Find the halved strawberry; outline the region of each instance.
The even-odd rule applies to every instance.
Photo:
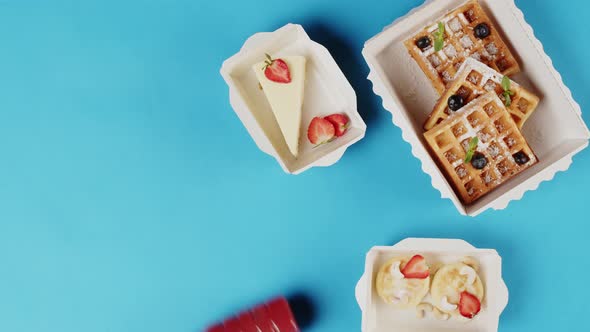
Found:
[[[429,277],[430,273],[429,268],[424,257],[420,255],[414,255],[408,262],[400,272],[407,278],[412,279],[425,279]]]
[[[267,60],[266,58],[265,63],[264,72],[266,77],[270,80],[277,83],[291,83],[291,78],[289,68],[287,64],[284,60],[280,59],[272,59],[270,55],[266,54]]]
[[[481,307],[481,303],[477,297],[465,291],[460,294],[459,311],[461,315],[467,318],[471,319],[475,317],[480,311]]]
[[[312,119],[312,120],[308,128],[308,138],[311,143],[317,145],[323,144],[331,141],[335,136],[335,128],[333,124],[329,121],[323,118],[316,117]]]
[[[327,120],[331,122],[334,126],[336,131],[335,132],[336,137],[340,137],[343,136],[346,132],[350,124],[350,120],[348,116],[345,114],[333,114],[326,117],[324,118]]]

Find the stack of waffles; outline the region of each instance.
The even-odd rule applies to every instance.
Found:
[[[441,96],[424,125],[424,135],[431,153],[459,198],[466,204],[471,204],[515,176],[538,162],[537,158],[521,132],[523,126],[537,108],[540,98],[508,77],[521,71],[519,64],[498,31],[477,0],[471,0],[420,31],[405,42],[406,48]]]

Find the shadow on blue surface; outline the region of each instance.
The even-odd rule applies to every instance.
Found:
[[[360,52],[355,49],[352,41],[347,40],[342,36],[325,24],[316,22],[303,25],[311,39],[323,45],[328,49],[356,92],[358,111],[368,126],[374,123],[378,116],[379,105],[377,104],[369,81],[367,80],[368,70],[367,66]]]
[[[301,329],[305,329],[309,327],[313,324],[317,317],[317,306],[312,298],[305,293],[296,293],[288,297],[288,301],[294,316],[298,324]]]

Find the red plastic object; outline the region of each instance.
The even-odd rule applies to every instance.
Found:
[[[252,310],[252,315],[258,328],[263,332],[275,332],[272,321],[265,305],[260,305]]]
[[[255,322],[250,312],[242,312],[238,317],[239,322],[243,332],[257,332],[259,331]]]
[[[225,330],[224,326],[220,324],[221,325],[216,325],[208,328],[207,331],[208,332],[225,332]]]
[[[271,318],[281,332],[298,332],[299,330],[288,303],[285,298],[277,298],[267,303],[267,309],[269,310]]]
[[[242,332],[239,320],[236,318],[230,318],[230,319],[225,320],[223,324],[225,332]]]
[[[221,324],[210,327],[205,331],[210,332],[299,332],[298,326],[287,301],[285,298],[280,297],[258,306],[248,311],[242,312],[236,317],[228,318]]]

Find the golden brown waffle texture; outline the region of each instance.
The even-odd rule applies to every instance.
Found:
[[[451,112],[448,106],[448,101],[451,96],[458,95],[463,98],[465,105],[488,92],[493,91],[505,102],[503,94],[504,90],[501,84],[503,75],[489,67],[473,59],[467,59],[458,72],[455,78],[441,97],[424,125],[424,130],[429,130],[448,117]],[[535,110],[539,102],[539,97],[512,81],[510,90],[512,93],[510,105],[507,107],[518,127],[521,128]]]
[[[461,200],[466,204],[470,204],[521,172],[537,163],[537,158],[524,138],[509,112],[502,101],[495,92],[489,92],[448,117],[442,122],[424,134],[427,142],[442,169]],[[486,157],[487,165],[481,170],[477,169],[470,163],[464,162],[470,143],[476,135],[479,141],[475,151]]]
[[[437,20],[431,25],[416,34],[405,42],[406,48],[430,80],[434,88],[442,95],[445,90],[446,84],[453,80],[457,71],[466,58],[470,57],[480,61],[504,75],[511,75],[520,71],[519,65],[508,47],[501,37],[498,30],[476,0],[472,0]],[[434,43],[439,21],[445,25],[444,44],[442,50],[435,52]],[[490,35],[482,39],[475,36],[474,28],[483,23],[489,25]],[[417,47],[417,40],[427,36],[431,41],[429,46],[423,49]]]

